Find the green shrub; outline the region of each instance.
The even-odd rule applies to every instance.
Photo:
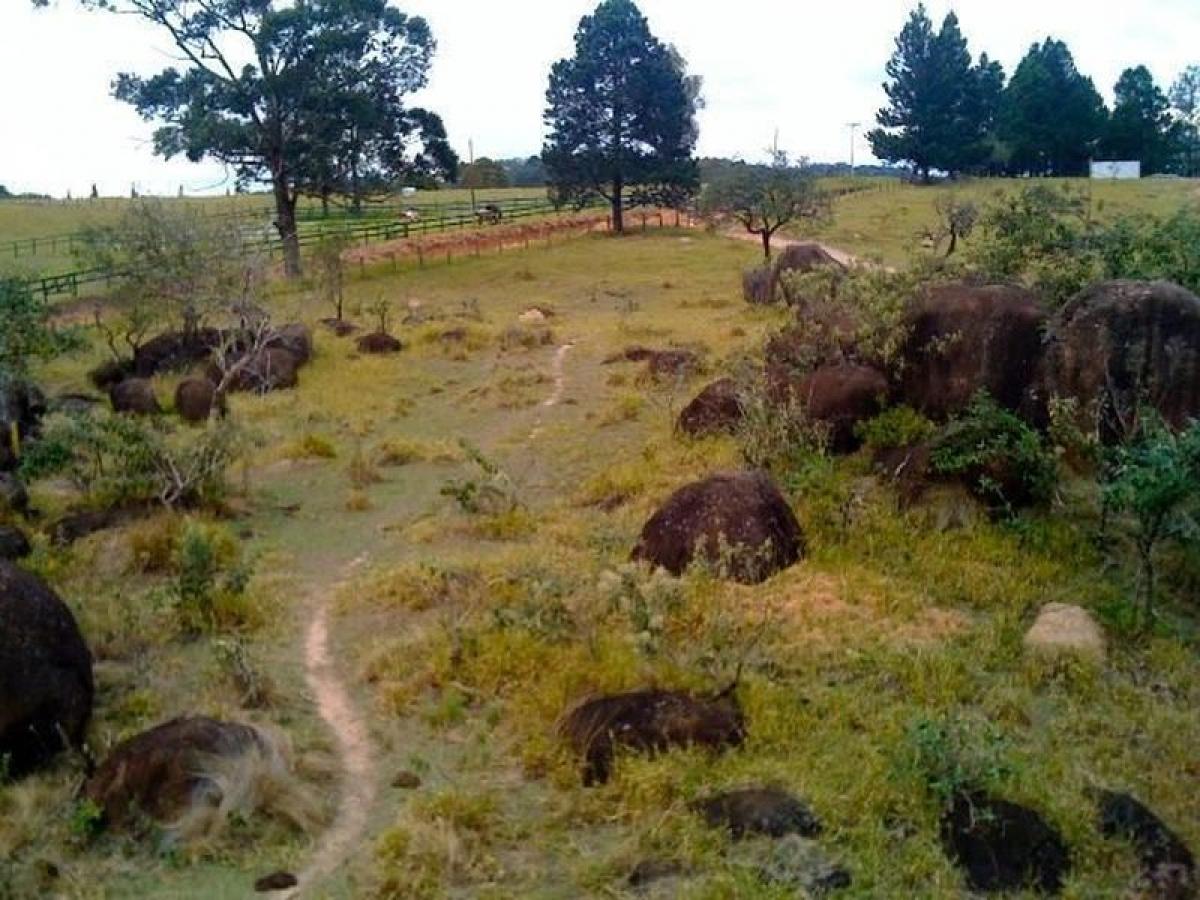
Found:
[[[1008,744],[1003,734],[990,722],[967,719],[959,715],[943,715],[936,718],[921,716],[910,722],[907,735],[905,767],[921,781],[943,803],[947,803],[956,795],[967,791],[992,787],[1011,774],[1011,768],[1007,762]]]
[[[65,473],[92,504],[105,506],[148,501],[158,501],[169,507],[189,506],[219,500],[226,490],[225,471],[245,452],[246,439],[242,431],[230,422],[212,422],[204,429],[179,429],[167,421],[104,413],[88,416],[53,416],[46,421],[41,438],[28,447],[21,469],[28,480]]]
[[[934,472],[963,479],[971,491],[998,510],[1011,514],[1016,507],[1047,502],[1052,497],[1057,481],[1057,467],[1053,456],[1045,446],[1039,434],[1014,414],[1003,408],[984,392],[979,392],[965,412],[948,423],[934,440],[931,461]]]
[[[855,429],[856,434],[870,450],[879,450],[910,446],[925,441],[933,435],[936,429],[933,423],[907,405],[900,405],[886,410],[874,418],[859,423]]]
[[[1180,434],[1173,433],[1153,411],[1143,411],[1138,432],[1129,443],[1108,450],[1102,493],[1105,517],[1123,531],[1136,550],[1140,566],[1139,593],[1141,600],[1143,625],[1148,625],[1154,617],[1157,572],[1156,554],[1161,543],[1174,540],[1193,542],[1200,538],[1200,422],[1194,422]]]

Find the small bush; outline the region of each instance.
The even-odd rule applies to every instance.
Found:
[[[334,459],[338,455],[336,447],[329,438],[309,432],[291,443],[285,450],[285,457],[292,460],[313,459]]]
[[[234,462],[244,456],[248,443],[246,435],[230,421],[211,422],[203,429],[178,429],[168,422],[106,413],[89,416],[52,416],[46,421],[41,438],[30,446],[21,467],[27,481],[56,474],[66,474],[91,503],[100,506],[114,506],[155,500],[169,507],[191,506],[218,501],[226,491],[225,473]]]
[[[743,414],[734,436],[741,456],[749,467],[767,469],[784,479],[805,466],[815,457],[823,457],[829,448],[829,427],[809,417],[803,403],[790,395],[785,401],[776,401],[767,396],[765,386],[757,384],[740,392]]]
[[[944,804],[960,793],[994,786],[1013,772],[1007,761],[1008,744],[1001,732],[989,722],[971,720],[958,716],[945,715],[935,719],[921,716],[911,722],[907,734],[905,767],[922,782]]]
[[[901,405],[886,410],[874,418],[860,423],[855,427],[855,433],[869,449],[880,450],[911,446],[922,442],[930,438],[936,430],[933,423],[907,405]]]
[[[250,624],[253,618],[246,596],[251,569],[243,560],[235,537],[222,526],[190,520],[182,525],[175,554],[175,579],[171,589],[179,622],[185,634],[193,634]]]
[[[1015,415],[1001,407],[984,392],[979,392],[962,414],[949,422],[935,440],[931,460],[934,472],[963,479],[971,491],[998,510],[1011,513],[1016,507],[1047,502],[1052,497],[1057,481],[1057,465],[1038,433]]]

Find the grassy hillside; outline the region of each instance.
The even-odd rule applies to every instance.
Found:
[[[159,597],[170,572],[137,561],[172,526],[170,516],[95,536],[68,551],[41,545],[35,561],[69,601],[99,657],[100,701],[91,741],[100,754],[120,738],[180,713],[206,713],[271,724],[290,735],[302,780],[331,808],[340,784],[333,738],[316,717],[302,679],[304,632],[319,604],[332,600],[334,665],[367,720],[372,751],[367,832],[315,897],[633,897],[627,874],[647,859],[677,867],[652,895],[705,898],[795,897],[795,890],[763,879],[765,847],[704,826],[688,804],[727,786],[773,782],[804,797],[824,823],[822,850],[853,873],[843,897],[964,897],[964,883],[938,847],[938,803],[917,765],[922,754],[964,766],[1006,796],[1037,808],[1067,836],[1075,864],[1065,897],[1122,897],[1137,867],[1131,850],[1098,834],[1089,788],[1127,789],[1154,807],[1193,847],[1200,846],[1195,747],[1200,743],[1200,661],[1186,560],[1171,571],[1167,625],[1143,638],[1128,631],[1132,578],[1094,544],[1096,506],[1084,485],[1068,484],[1053,508],[1001,524],[978,514],[949,529],[934,508],[903,509],[863,456],[803,460],[782,483],[808,538],[808,558],[756,588],[731,585],[702,570],[675,580],[628,564],[645,518],[680,484],[742,462],[733,438],[686,441],[673,431],[677,411],[707,381],[753,359],[787,313],[742,302],[739,276],[757,248],[714,236],[666,231],[617,240],[602,236],[350,283],[350,310],[361,322],[379,298],[391,300],[405,352],[374,359],[318,328],[316,357],[295,391],[235,399],[232,415],[255,434],[255,448],[220,527],[256,568],[251,591],[214,634],[182,640]],[[242,897],[257,874],[302,867],[318,838],[255,819],[190,853],[111,837],[82,841],[73,797],[78,771],[68,764],[0,792],[0,885],[70,897]],[[726,684],[740,664],[749,735],[744,747],[717,756],[695,750],[620,759],[610,784],[582,788],[578,762],[556,737],[556,722],[572,703],[591,692],[655,686],[712,691]],[[892,259],[934,194],[901,186],[844,198],[827,240]],[[1109,628],[1108,661],[1038,661],[1020,643],[1037,609],[1053,600],[1085,605]],[[639,364],[605,361],[631,345],[692,348],[705,363],[701,375],[653,381]],[[1186,185],[1146,182],[1099,188],[1108,203],[1165,208],[1183,200]],[[254,677],[271,686],[268,703],[251,709],[224,659],[230,639],[243,645]],[[98,345],[40,373],[56,391],[87,390],[84,371],[103,355]],[[271,300],[277,319],[313,322],[329,313],[310,296],[282,293]],[[457,500],[487,482],[517,501],[501,510],[471,511]],[[63,485],[41,484],[34,500],[50,516],[67,502]],[[536,305],[548,317],[533,325],[520,317]],[[175,381],[162,378],[157,391],[166,402]],[[491,473],[471,460],[475,449],[496,468]]]
[[[920,243],[924,230],[937,222],[935,205],[941,197],[951,196],[972,201],[982,207],[998,196],[1017,191],[1032,184],[1067,185],[1090,196],[1095,216],[1103,218],[1136,213],[1167,214],[1186,204],[1200,203],[1200,181],[1180,179],[1147,179],[1124,182],[1077,179],[1041,179],[1035,182],[1016,179],[976,179],[953,185],[926,186],[874,178],[869,189],[842,195],[835,202],[833,220],[827,225],[808,233],[834,246],[868,258],[878,258],[890,265],[901,265]]]

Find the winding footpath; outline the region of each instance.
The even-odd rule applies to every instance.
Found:
[[[319,714],[336,739],[341,773],[341,794],[336,818],[322,838],[312,859],[298,877],[298,885],[287,897],[297,897],[335,872],[347,860],[366,832],[375,792],[375,754],[365,720],[342,681],[331,658],[329,644],[330,596],[368,561],[365,555],[354,559],[345,569],[342,581],[315,600],[311,620],[306,633],[304,651],[306,680],[315,700]]]

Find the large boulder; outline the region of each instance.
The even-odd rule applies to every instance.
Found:
[[[356,346],[360,352],[372,355],[390,354],[400,352],[403,348],[401,341],[393,336],[383,332],[376,331],[367,334],[357,339]]]
[[[821,366],[799,382],[793,396],[802,403],[809,418],[825,424],[829,428],[830,448],[837,453],[852,452],[861,444],[855,432],[857,424],[878,414],[883,408],[888,397],[889,385],[883,373],[873,367],[850,364]]]
[[[724,569],[729,577],[746,584],[758,583],[799,561],[805,550],[804,536],[794,513],[774,483],[764,472],[723,472],[685,486],[674,493],[646,523],[631,557],[663,568],[675,575],[681,575],[696,559]]]
[[[213,351],[222,344],[223,334],[216,328],[201,328],[189,333],[174,331],[164,333],[148,340],[139,347],[135,353],[133,364],[134,374],[144,379],[163,372],[185,369],[208,359]]]
[[[773,787],[753,787],[723,792],[694,802],[692,806],[711,826],[727,828],[735,839],[758,834],[779,837],[792,833],[814,838],[823,831],[822,824],[803,801],[787,792]]]
[[[181,381],[176,388],[174,398],[174,406],[178,415],[187,422],[200,425],[209,419],[216,400],[216,390],[214,385],[207,377],[190,377]]]
[[[1075,399],[1087,425],[1099,421],[1101,436],[1110,442],[1125,437],[1134,423],[1139,405],[1151,404],[1173,428],[1182,426],[1191,418],[1200,417],[1200,297],[1183,288],[1167,282],[1111,281],[1094,284],[1070,300],[1052,320],[1047,345],[1046,378],[1049,395]]]
[[[299,361],[291,352],[280,347],[267,346],[248,357],[235,361],[230,365],[238,367],[228,383],[228,391],[266,393],[276,390],[294,388],[298,382]],[[220,384],[223,379],[222,370],[213,363],[207,370],[206,377],[215,384]]]
[[[0,471],[0,513],[24,515],[29,510],[29,497],[25,484],[15,472]]]
[[[680,413],[677,424],[678,430],[692,437],[700,437],[736,431],[745,414],[735,381],[729,378],[723,378],[705,387]]]
[[[160,413],[161,409],[152,384],[149,380],[141,378],[129,378],[119,383],[110,390],[110,398],[113,410],[118,413],[127,413],[137,415],[154,415]]]
[[[64,748],[81,746],[92,711],[94,694],[92,656],[69,609],[41,579],[5,561],[0,561],[0,757],[7,757],[10,775],[20,776],[46,763]]]
[[[990,893],[1030,890],[1045,894],[1058,894],[1071,868],[1069,849],[1058,830],[1032,809],[978,792],[957,793],[942,815],[940,827],[941,842],[948,857],[963,871],[968,886],[973,892]]]
[[[703,697],[680,691],[650,689],[588,698],[576,705],[561,719],[560,732],[584,760],[583,781],[585,786],[606,783],[618,749],[651,754],[664,752],[676,747],[698,746],[714,749],[741,745],[745,735],[745,718],[731,689],[714,697]]]
[[[296,359],[300,366],[304,366],[311,360],[313,353],[313,339],[311,330],[304,323],[290,323],[281,326],[274,332],[268,343],[269,346],[278,347],[289,351]]]
[[[0,560],[15,560],[24,558],[32,552],[32,548],[28,538],[24,532],[15,526],[0,524]]]
[[[117,830],[136,825],[143,816],[169,827],[183,828],[189,813],[228,815],[235,812],[253,812],[260,785],[283,775],[286,768],[273,741],[255,727],[203,717],[179,717],[120,743],[108,756],[84,786],[84,796],[102,810],[105,826]]]
[[[790,273],[806,274],[820,268],[828,268],[840,273],[846,271],[846,266],[826,251],[820,244],[813,242],[799,242],[787,245],[779,252],[771,263],[745,271],[743,275],[743,291],[745,299],[752,304],[770,304],[784,298],[793,303],[797,298],[787,297],[783,277]]]
[[[42,417],[46,414],[48,406],[45,396],[37,386],[22,379],[0,377],[0,470],[11,470],[17,467],[19,443],[37,434]],[[13,440],[15,434],[17,441]]]
[[[963,410],[978,391],[984,390],[1006,408],[1037,419],[1042,417],[1038,384],[1045,317],[1034,294],[1018,286],[949,284],[931,287],[915,301],[906,318],[907,336],[901,353],[903,364],[899,389],[904,402],[932,419],[943,420]]]

